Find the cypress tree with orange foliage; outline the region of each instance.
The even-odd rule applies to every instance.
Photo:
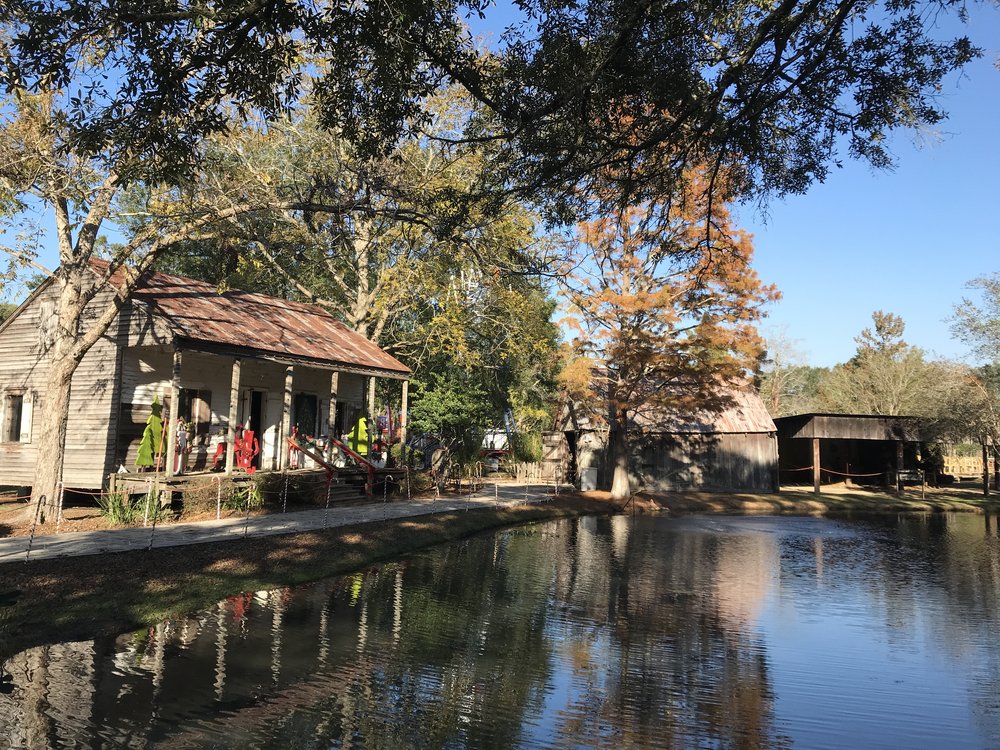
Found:
[[[562,277],[569,315],[566,321],[576,332],[575,353],[592,364],[591,403],[606,404],[613,464],[612,498],[624,501],[630,494],[629,459],[632,424],[637,415],[653,420],[664,412],[718,411],[725,407],[727,387],[744,383],[762,355],[763,343],[755,327],[766,304],[779,298],[775,287],[763,284],[751,266],[753,253],[752,236],[734,225],[728,205],[718,202],[720,180],[699,170],[688,173],[683,190],[669,200],[628,207],[615,214],[579,224]]]

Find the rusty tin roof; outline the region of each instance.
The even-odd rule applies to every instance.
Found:
[[[280,359],[311,361],[325,366],[338,365],[361,370],[373,370],[404,377],[412,370],[363,336],[353,331],[320,307],[241,290],[230,290],[220,293],[214,285],[194,279],[160,272],[149,272],[143,278],[132,298],[149,306],[152,311],[166,319],[178,338],[189,344],[203,344],[206,348],[243,350]]]

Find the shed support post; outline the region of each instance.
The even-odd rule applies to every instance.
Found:
[[[227,475],[231,475],[235,467],[235,451],[236,425],[238,418],[239,396],[241,373],[241,359],[237,357],[233,360],[231,383],[230,402],[227,429],[225,467]]]
[[[896,440],[896,489],[897,493],[902,493],[903,487],[902,473],[904,469],[904,446],[903,441]]]
[[[407,442],[408,414],[408,392],[409,380],[403,380],[402,385],[401,411],[400,414],[400,461],[402,466],[407,466],[406,446]]]
[[[375,418],[375,388],[376,380],[374,376],[369,376],[368,381],[367,408],[367,421],[368,427],[367,432],[368,450],[367,457],[370,462],[373,457],[372,453],[373,441],[373,433],[377,428],[377,421]]]
[[[820,438],[814,437],[812,440],[812,452],[813,488],[815,494],[820,494],[821,490],[821,465]]]
[[[175,350],[173,354],[172,376],[170,387],[171,401],[165,439],[166,445],[166,457],[165,476],[171,477],[175,475],[176,449],[176,433],[179,414],[180,386],[182,356],[180,350]]]
[[[291,415],[294,381],[294,366],[287,366],[285,372],[284,394],[282,414],[281,431],[279,439],[279,469],[283,471],[288,467],[289,447],[286,441],[291,435]]]
[[[333,453],[333,440],[338,437],[336,434],[336,424],[337,402],[339,387],[339,371],[334,371],[331,373],[330,386],[330,401],[328,414],[327,427],[328,440],[326,445],[325,456],[328,462],[332,461]]]

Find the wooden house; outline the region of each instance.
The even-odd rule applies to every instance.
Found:
[[[212,284],[155,271],[144,275],[136,292],[98,343],[85,355],[73,377],[65,451],[64,486],[74,488],[104,487],[108,474],[122,469],[134,473],[137,449],[155,397],[163,406],[163,424],[186,420],[192,448],[185,462],[188,470],[210,469],[220,441],[232,446],[237,424],[255,432],[261,449],[253,463],[263,470],[284,468],[289,459],[285,438],[295,429],[302,435],[343,435],[364,411],[373,411],[375,378],[400,379],[405,402],[409,368],[316,306],[240,291],[219,292]],[[0,485],[30,486],[38,457],[36,447],[38,418],[45,405],[45,384],[58,292],[51,279],[40,285],[0,328]],[[165,468],[169,476],[179,468],[172,438],[164,440]],[[112,289],[98,294],[85,313],[92,320],[112,298]],[[91,265],[95,276],[107,267],[97,260]],[[229,449],[225,468],[233,470],[233,455]]]
[[[711,491],[778,492],[778,446],[775,426],[757,392],[748,386],[744,388],[723,388],[721,410],[698,410],[688,413],[647,410],[633,417],[630,426],[630,480],[633,488],[654,492],[686,490]],[[608,489],[611,485],[613,469],[606,407],[566,402],[557,421],[557,429],[564,434],[567,471],[582,489]]]

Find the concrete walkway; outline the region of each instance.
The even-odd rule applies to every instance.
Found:
[[[460,510],[546,501],[553,497],[553,485],[535,485],[489,484],[472,496],[406,501],[397,500],[285,513],[184,523],[174,523],[145,528],[132,528],[50,534],[33,537],[12,537],[0,539],[0,565],[35,560],[197,544],[251,536],[256,537],[375,522]]]

